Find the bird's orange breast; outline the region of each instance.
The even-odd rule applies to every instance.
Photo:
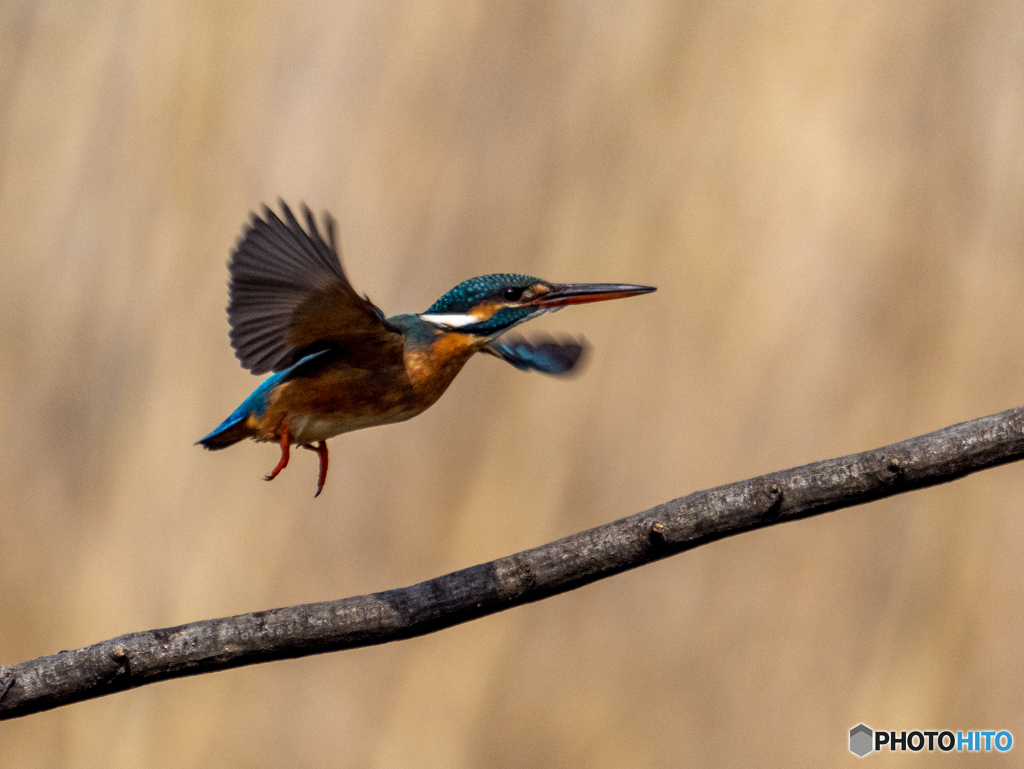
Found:
[[[256,440],[275,441],[279,439],[281,422],[287,421],[293,443],[310,444],[345,432],[407,420],[421,413],[439,399],[481,343],[476,339],[464,334],[440,334],[428,345],[419,345],[405,351],[402,365],[392,365],[374,369],[355,368],[340,360],[309,376],[301,376],[281,384],[271,391],[266,412],[255,426]]]
[[[406,374],[418,400],[424,403],[424,409],[434,403],[445,391],[468,360],[484,344],[481,340],[468,334],[450,333],[441,333],[428,345],[406,350],[404,358]]]

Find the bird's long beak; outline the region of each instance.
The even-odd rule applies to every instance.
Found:
[[[649,293],[655,291],[655,287],[627,284],[549,284],[549,291],[536,299],[532,304],[541,307],[560,307],[568,305],[595,302],[628,297]]]

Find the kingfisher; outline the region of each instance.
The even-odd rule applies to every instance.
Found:
[[[271,373],[233,413],[197,444],[211,450],[223,449],[246,438],[280,444],[281,459],[264,480],[273,480],[288,464],[292,444],[315,452],[319,455],[318,497],[324,486],[328,469],[327,439],[346,432],[408,420],[435,404],[471,356],[480,351],[506,361],[518,369],[560,375],[570,372],[581,358],[585,346],[578,340],[502,338],[503,334],[523,322],[571,305],[634,296],[655,291],[654,287],[626,284],[559,284],[520,274],[490,274],[466,280],[447,292],[424,313],[387,316],[364,295],[357,294],[345,274],[335,242],[335,224],[330,214],[324,214],[325,240],[309,207],[301,206],[306,225],[302,226],[287,204],[279,200],[282,217],[264,205],[262,217],[253,212],[229,260],[229,316],[231,343],[242,366],[257,375]]]

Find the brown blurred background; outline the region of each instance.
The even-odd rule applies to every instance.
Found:
[[[403,586],[564,536],[699,489],[891,442],[1024,403],[1024,6],[1019,2],[432,2],[227,2],[4,0],[0,23],[0,663],[12,663],[147,628]],[[927,491],[739,537],[549,600],[413,641],[160,684],[0,725],[3,767],[630,767],[827,765],[849,761],[847,730],[858,722],[889,729],[1008,729],[1023,739],[1024,467],[1010,466]],[[315,501],[316,457],[303,451],[273,485],[261,481],[279,452],[252,442],[215,455],[194,447],[259,381],[240,368],[227,341],[225,261],[249,210],[280,197],[335,213],[352,282],[390,313],[422,311],[453,284],[480,273],[515,270],[561,281],[628,281],[659,286],[653,296],[567,311],[525,330],[586,334],[594,353],[582,378],[564,381],[521,373],[491,358],[474,359],[437,406],[413,421],[332,440],[332,478]]]

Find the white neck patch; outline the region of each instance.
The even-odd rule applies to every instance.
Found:
[[[423,320],[442,328],[457,328],[479,322],[479,319],[472,315],[468,314],[422,314],[417,317]]]

